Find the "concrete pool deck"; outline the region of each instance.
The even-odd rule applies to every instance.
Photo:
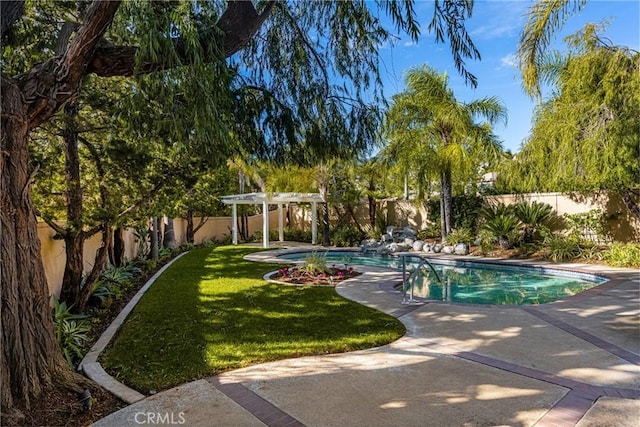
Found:
[[[386,346],[356,352],[297,358],[257,365],[192,382],[142,399],[94,424],[98,426],[128,426],[144,424],[180,424],[194,426],[461,426],[474,425],[551,426],[637,426],[640,419],[640,271],[590,265],[553,265],[561,268],[593,272],[611,277],[609,282],[563,301],[537,306],[509,307],[453,304],[430,301],[401,305],[402,296],[392,287],[401,281],[401,273],[375,267],[358,268],[365,274],[340,284],[335,290],[345,297],[397,317],[406,325],[407,333],[403,338]],[[250,257],[267,261],[275,253],[259,252]]]

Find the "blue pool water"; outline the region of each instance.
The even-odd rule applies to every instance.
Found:
[[[474,262],[436,259],[429,258],[433,270],[427,266],[419,272],[414,283],[414,297],[462,303],[508,305],[542,304],[562,299],[574,295],[605,282],[607,279],[599,276],[532,267],[509,266]],[[387,256],[345,251],[316,252],[324,256],[328,267],[333,264],[370,265],[402,269],[402,258],[397,256]],[[302,260],[312,254],[311,252],[298,252],[279,256],[285,260]],[[421,259],[415,256],[407,256],[406,267],[408,272],[415,270]]]

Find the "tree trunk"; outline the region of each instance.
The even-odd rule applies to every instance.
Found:
[[[192,244],[194,244],[194,237],[195,233],[194,231],[193,212],[192,210],[188,210],[186,220],[187,220],[186,235],[186,239],[187,243]]]
[[[151,247],[150,258],[153,260],[158,260],[159,256],[159,245],[158,238],[159,232],[158,234],[159,228],[159,217],[153,217],[151,221]]]
[[[55,339],[49,296],[40,250],[40,243],[37,233],[37,223],[30,195],[31,178],[28,173],[28,156],[27,143],[29,130],[27,121],[17,119],[11,120],[13,111],[4,110],[0,130],[0,140],[2,148],[2,160],[0,164],[0,224],[2,235],[0,240],[2,265],[1,275],[2,291],[0,295],[2,342],[0,373],[2,380],[0,400],[3,419],[8,423],[11,417],[20,417],[17,406],[29,409],[31,401],[55,383],[64,386],[73,386],[73,373],[64,360]],[[3,108],[9,104],[14,108],[19,102],[19,94],[13,91],[3,92]]]
[[[83,252],[85,236],[83,232],[83,205],[82,190],[80,180],[80,163],[78,147],[78,133],[76,121],[78,110],[77,102],[64,107],[65,127],[63,131],[63,148],[65,156],[65,169],[67,221],[64,237],[66,258],[64,273],[61,287],[60,300],[66,302],[68,306],[77,306],[82,280],[84,265]]]
[[[372,227],[375,227],[376,223],[376,214],[377,206],[375,198],[370,195],[368,195],[369,220]]]
[[[164,247],[172,250],[173,249],[178,246],[175,239],[174,222],[173,218],[165,217],[165,227],[163,243]]]
[[[112,245],[112,228],[108,222],[102,226],[102,238],[101,245],[97,250],[93,266],[91,271],[87,277],[84,287],[82,288],[78,297],[77,304],[79,312],[84,312],[86,308],[92,293],[93,284],[100,279],[102,272],[106,269]]]
[[[442,219],[444,228],[443,240],[447,238],[445,237],[451,232],[452,228],[452,194],[451,171],[446,169],[441,175],[441,199],[443,203],[443,211],[444,215]]]
[[[119,227],[113,232],[113,248],[112,255],[110,255],[110,261],[113,266],[120,267],[123,263],[124,259],[125,243],[123,237],[123,229]]]
[[[323,217],[322,221],[323,225],[323,246],[330,246],[331,242],[330,241],[330,227],[329,208],[328,203],[325,202],[322,206],[323,208]]]

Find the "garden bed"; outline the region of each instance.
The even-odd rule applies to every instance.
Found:
[[[320,272],[311,271],[302,267],[293,267],[287,266],[280,269],[276,272],[270,275],[269,279],[288,284],[322,286],[334,286],[347,279],[359,276],[361,274],[353,269],[353,267],[343,268],[339,268],[333,265]]]

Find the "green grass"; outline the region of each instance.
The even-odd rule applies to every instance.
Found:
[[[404,326],[395,318],[340,297],[333,288],[278,285],[261,280],[264,273],[278,268],[274,265],[246,261],[241,258],[256,248],[227,246],[193,250],[174,263],[144,295],[109,348],[100,360],[108,372],[124,383],[144,393],[165,389],[192,380],[261,362],[307,355],[342,352],[379,346],[397,340],[405,331]]]

